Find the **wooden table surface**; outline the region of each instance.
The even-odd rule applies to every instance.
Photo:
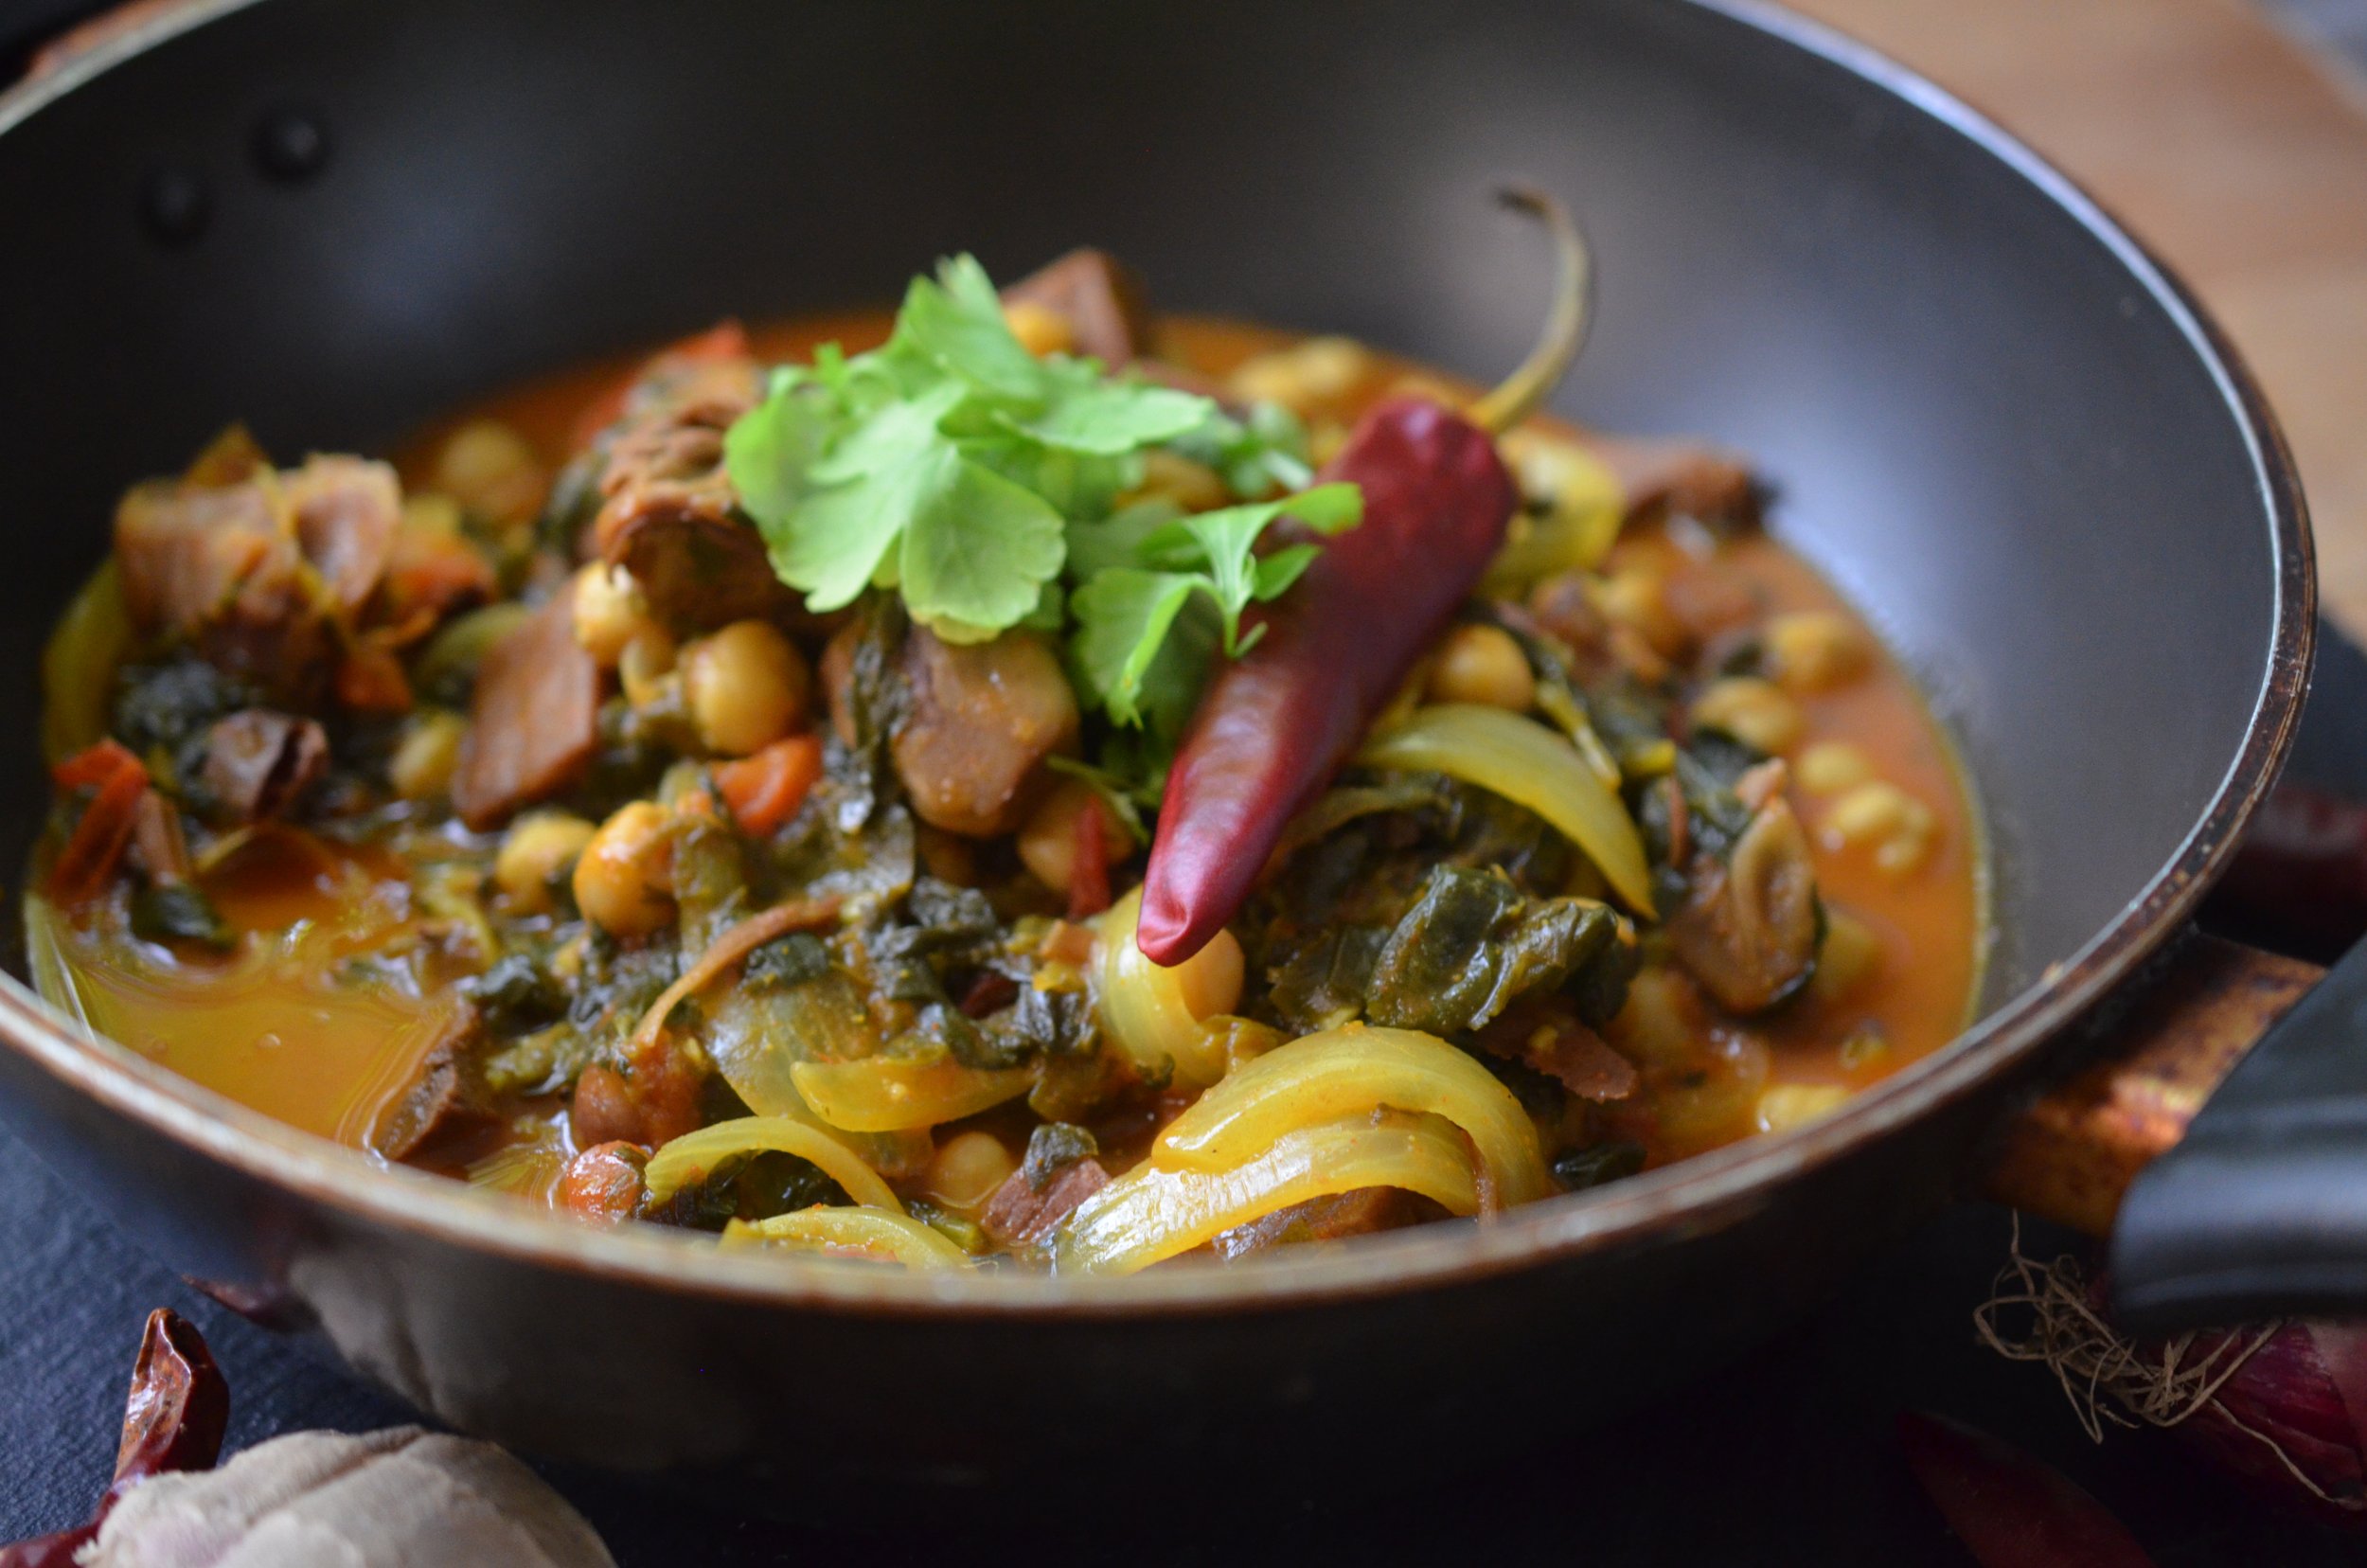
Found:
[[[1797,9],[1895,56],[1990,115],[2079,180],[2198,290],[2264,383],[2297,455],[2314,517],[2325,613],[2355,635],[2367,636],[2367,90],[2282,31],[2249,0],[1791,0]]]

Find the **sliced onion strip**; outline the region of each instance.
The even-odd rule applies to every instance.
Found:
[[[1141,953],[1134,938],[1143,898],[1139,886],[1119,899],[1101,918],[1092,977],[1096,1007],[1105,1031],[1126,1054],[1149,1074],[1172,1068],[1181,1082],[1196,1088],[1215,1082],[1227,1070],[1220,1044],[1191,1007],[1188,986],[1201,978],[1201,971],[1238,960],[1239,949],[1229,934],[1222,933],[1183,963],[1172,967],[1159,965]]]
[[[1056,1245],[1055,1269],[1071,1273],[1125,1274],[1189,1251],[1226,1230],[1295,1203],[1362,1188],[1394,1187],[1428,1197],[1459,1217],[1478,1213],[1481,1202],[1468,1153],[1455,1131],[1433,1117],[1377,1126],[1366,1116],[1290,1130],[1246,1163],[1219,1171],[1166,1169],[1147,1161],[1087,1200],[1062,1226]]]
[[[1029,1092],[1036,1075],[1027,1068],[977,1069],[950,1060],[922,1061],[892,1058],[871,1058],[845,1063],[796,1062],[790,1067],[791,1079],[807,1107],[828,1125],[851,1132],[888,1132],[928,1128],[971,1115]]]
[[[674,1006],[702,990],[756,948],[788,933],[825,927],[836,919],[840,900],[834,898],[787,901],[751,917],[717,935],[703,953],[654,1002],[632,1032],[631,1049],[636,1055],[654,1043]]]
[[[1439,772],[1478,786],[1533,811],[1564,834],[1597,865],[1624,903],[1640,915],[1653,913],[1650,878],[1641,836],[1619,796],[1593,770],[1571,742],[1539,723],[1503,709],[1466,703],[1428,705],[1368,742],[1358,760],[1375,767]]]
[[[644,1176],[650,1201],[660,1203],[735,1156],[770,1150],[784,1152],[808,1160],[839,1185],[856,1203],[901,1214],[903,1205],[883,1179],[844,1144],[820,1128],[787,1116],[753,1116],[720,1122],[678,1137],[662,1146],[650,1159]]]
[[[1240,1167],[1293,1131],[1384,1109],[1440,1115],[1469,1136],[1489,1185],[1506,1206],[1543,1197],[1550,1187],[1536,1130],[1513,1094],[1471,1057],[1433,1036],[1416,1031],[1352,1025],[1289,1042],[1236,1069],[1166,1128],[1152,1148],[1150,1163],[1166,1170],[1219,1172]]]
[[[815,1206],[754,1221],[731,1221],[722,1233],[720,1245],[731,1248],[764,1246],[828,1254],[855,1254],[920,1270],[968,1266],[970,1257],[939,1231],[912,1217],[877,1208]]]

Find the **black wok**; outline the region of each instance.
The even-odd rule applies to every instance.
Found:
[[[799,1465],[963,1474],[1089,1448],[1163,1480],[1184,1455],[1386,1457],[1354,1433],[1517,1434],[1599,1416],[1769,1332],[1867,1246],[1947,1199],[2006,1096],[2175,934],[2277,769],[2306,679],[2313,594],[2308,534],[2289,463],[2251,383],[2178,286],[2064,180],[1960,105],[1887,63],[1774,12],[1665,0],[1225,8],[692,0],[206,0],[0,101],[0,448],[11,555],[0,594],[0,841],[29,844],[43,811],[32,669],[47,623],[103,550],[114,494],[243,417],[275,450],[368,448],[511,378],[706,324],[868,300],[941,251],[971,247],[999,274],[1090,241],[1137,260],[1170,306],[1347,331],[1484,379],[1520,355],[1546,283],[1533,239],[1483,203],[1491,179],[1517,170],[1573,199],[1600,250],[1599,332],[1557,406],[1611,429],[1703,432],[1752,453],[1781,486],[1780,530],[1856,597],[1918,672],[1960,741],[1993,840],[1995,937],[1977,1023],[1954,1044],[1815,1125],[1475,1227],[1437,1226],[1253,1267],[1095,1283],[1012,1276],[939,1279],[725,1256],[659,1234],[598,1234],[408,1171],[384,1172],[182,1083],[115,1045],[79,1042],[17,982],[0,985],[0,1082],[16,1130],[181,1271],[325,1344],[435,1417],[543,1452],[618,1466]],[[323,158],[287,156],[292,114],[324,134]]]

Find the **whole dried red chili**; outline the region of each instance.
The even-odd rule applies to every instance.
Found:
[[[158,1473],[209,1470],[219,1458],[228,1417],[228,1387],[197,1329],[176,1312],[161,1308],[150,1314],[133,1371],[113,1482],[85,1524],[27,1541],[0,1546],[0,1568],[69,1568],[78,1550],[95,1537],[111,1507],[130,1488]]]
[[[1584,339],[1587,263],[1575,228],[1557,203],[1533,191],[1510,190],[1505,203],[1545,219],[1560,249],[1560,273],[1553,314],[1538,348],[1510,379],[1464,415],[1419,397],[1395,398],[1370,409],[1319,478],[1355,483],[1364,494],[1361,525],[1327,543],[1290,593],[1264,616],[1264,635],[1251,651],[1215,675],[1201,698],[1168,777],[1146,877],[1136,941],[1153,962],[1173,966],[1192,956],[1237,914],[1290,817],[1327,781],[1500,549],[1520,496],[1491,436],[1524,419],[1558,380]]]
[[[1899,1449],[1921,1486],[1981,1568],[2155,1568],[2151,1559],[2126,1527],[2095,1499],[2054,1469],[2015,1447],[1956,1421],[1923,1413],[1904,1412],[1895,1420]]]
[[[135,1364],[119,1445],[113,1494],[155,1473],[206,1470],[219,1458],[228,1418],[229,1398],[226,1382],[196,1327],[170,1310],[160,1309],[151,1313]]]

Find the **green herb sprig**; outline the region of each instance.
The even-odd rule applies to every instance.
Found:
[[[1277,501],[1175,517],[1145,533],[1122,561],[1102,565],[1071,596],[1070,608],[1078,625],[1073,647],[1077,666],[1092,694],[1120,724],[1159,727],[1145,708],[1146,698],[1156,708],[1171,699],[1172,690],[1150,682],[1153,667],[1180,615],[1198,602],[1213,609],[1220,634],[1214,641],[1228,658],[1239,658],[1261,638],[1263,625],[1242,634],[1242,615],[1252,602],[1272,602],[1288,590],[1312,562],[1320,547],[1304,542],[1257,557],[1254,546],[1268,526],[1289,515],[1322,536],[1335,534],[1361,521],[1361,494],[1353,484],[1329,484]]]
[[[1318,547],[1306,542],[1258,556],[1262,533],[1285,514],[1327,536],[1361,519],[1356,488],[1336,484],[1189,516],[1162,502],[1115,506],[1142,479],[1144,453],[1162,447],[1215,468],[1235,494],[1255,499],[1309,482],[1303,431],[1287,412],[1267,404],[1237,419],[1204,397],[1107,372],[1095,359],[1030,354],[1011,333],[985,269],[965,255],[911,282],[888,342],[854,357],[827,346],[809,365],[775,370],[766,399],[727,432],[724,459],[743,508],[764,537],[774,571],[818,613],[840,609],[869,589],[896,590],[913,617],[950,642],[976,642],[1021,625],[1067,635],[1072,673],[1084,700],[1122,728],[1146,732],[1126,759],[1129,777],[1154,777],[1218,651],[1237,658],[1259,635],[1241,629],[1248,606],[1278,598],[1308,566]]]

